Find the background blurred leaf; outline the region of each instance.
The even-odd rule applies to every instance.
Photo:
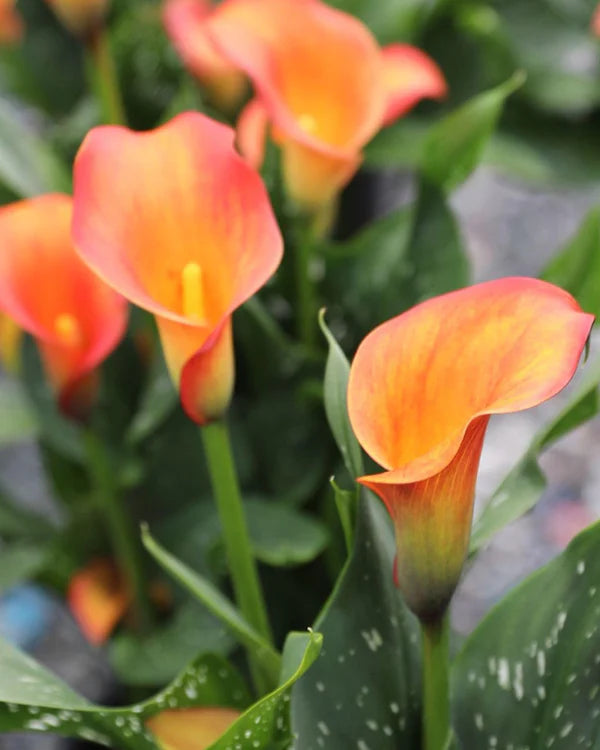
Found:
[[[43,544],[39,541],[14,541],[0,546],[0,593],[5,591],[13,586],[32,579],[44,568],[49,551],[49,544]]]
[[[23,389],[17,381],[4,377],[0,382],[0,412],[2,416],[0,423],[0,446],[23,441],[34,440],[39,434],[39,423],[32,405]]]
[[[274,566],[291,566],[304,564],[311,561],[320,555],[326,547],[329,537],[325,526],[319,521],[306,514],[285,506],[275,501],[269,501],[253,497],[245,497],[244,502],[244,511],[247,521],[251,544],[256,558],[263,563]]]
[[[600,208],[594,208],[589,212],[577,233],[557,255],[556,254],[541,274],[542,278],[559,286],[568,291],[574,296],[585,311],[600,317]]]
[[[221,623],[207,612],[203,606],[193,600],[188,600],[181,605],[166,625],[160,626],[147,636],[124,632],[111,639],[110,648],[111,664],[124,684],[151,687],[163,685],[171,680],[199,653],[216,653],[227,654],[231,649],[234,642]]]
[[[442,187],[447,190],[451,190],[466,179],[480,161],[485,147],[500,117],[506,98],[522,85],[525,78],[523,73],[518,72],[504,83],[473,98],[443,118],[430,129],[423,147],[421,167],[427,180]]]
[[[546,486],[546,480],[537,463],[537,458],[544,449],[561,437],[595,416],[599,412],[598,388],[600,381],[600,359],[587,365],[582,381],[560,414],[536,433],[526,453],[515,467],[502,482],[474,523],[470,548],[471,553],[475,552],[497,532],[507,524],[515,520],[534,507]]]
[[[465,748],[488,747],[492,736],[496,747],[528,747],[533,750],[595,746],[600,728],[598,673],[599,634],[600,525],[596,524],[578,536],[558,558],[529,578],[495,607],[467,640],[454,664],[452,689],[455,729]]]
[[[5,101],[0,100],[0,182],[12,190],[17,197],[28,197],[47,192],[55,191],[70,192],[70,180],[67,168],[48,147],[44,141],[27,122],[23,115],[18,113],[17,109]]]
[[[405,606],[391,579],[395,547],[390,521],[381,502],[366,493],[359,508],[354,552],[323,612],[315,624],[323,634],[324,649],[308,676],[294,688],[292,696],[292,729],[298,735],[297,748],[322,746],[332,750],[346,750],[351,747],[396,750],[401,747],[416,748],[420,746],[420,669],[419,632],[416,620]]]

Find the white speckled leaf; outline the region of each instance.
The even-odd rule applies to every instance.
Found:
[[[315,625],[324,636],[324,647],[321,655],[305,679],[295,686],[292,695],[292,729],[298,735],[297,750],[400,750],[415,750],[420,747],[420,641],[416,619],[409,613],[393,583],[392,570],[395,549],[390,521],[380,501],[366,493],[360,502],[354,551],[324,612]]]
[[[240,708],[248,703],[248,695],[243,681],[224,659],[213,655],[201,655],[179,675],[166,689],[147,701],[126,708],[112,709],[93,705],[27,655],[0,639],[0,732],[26,731],[47,733],[90,740],[120,750],[156,750],[157,746],[151,734],[144,726],[145,720],[167,708],[183,708],[202,705],[226,705]]]
[[[579,535],[560,556],[529,578],[497,605],[467,640],[453,667],[453,711],[455,730],[463,748],[530,750],[571,750],[597,747],[600,734],[600,525],[596,524]]]
[[[306,633],[290,633],[287,637],[282,656],[282,666],[280,684],[278,688],[251,706],[209,750],[282,750],[292,745],[289,717],[290,691],[293,684],[300,679],[318,657],[322,643],[322,634],[310,631]]]

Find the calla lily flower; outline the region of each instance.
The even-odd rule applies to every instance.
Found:
[[[101,25],[108,10],[108,0],[46,0],[58,18],[65,27],[75,35],[84,38],[91,34]]]
[[[505,278],[453,292],[427,301],[377,327],[361,342],[351,367],[348,390],[348,408],[352,426],[363,449],[386,470],[357,480],[375,492],[384,502],[395,524],[398,582],[408,605],[422,620],[435,620],[443,614],[458,582],[468,548],[478,464],[489,415],[519,411],[537,405],[558,393],[573,376],[593,322],[593,316],[583,313],[571,295],[546,282],[528,278]]]
[[[70,580],[67,592],[67,599],[71,612],[85,635],[90,642],[97,645],[106,641],[129,607],[131,598],[124,580],[111,560],[97,559],[76,573]]]
[[[285,183],[292,198],[303,207],[313,210],[330,201],[360,167],[362,148],[381,127],[405,112],[421,98],[442,96],[446,90],[444,78],[435,64],[424,54],[407,45],[398,45],[382,50],[367,28],[357,19],[318,0],[226,0],[216,8],[207,24],[214,41],[225,56],[251,79],[267,122],[271,125],[273,139],[281,145]],[[265,132],[254,127],[253,134],[240,133],[241,146],[254,139],[264,138]],[[251,146],[253,155],[260,151],[260,146]],[[242,118],[241,128],[249,121]]]
[[[0,45],[11,44],[17,42],[22,38],[23,32],[23,22],[21,17],[16,8],[16,4],[15,0],[0,0]]]
[[[206,22],[214,8],[211,0],[167,0],[163,10],[163,24],[175,48],[189,70],[205,87],[210,97],[218,107],[227,112],[234,110],[246,91],[246,79],[243,73],[229,62],[217,49],[207,33]]]
[[[167,364],[187,414],[200,425],[221,417],[228,406],[233,389],[234,371],[231,325],[231,314],[270,278],[282,258],[282,239],[261,179],[234,150],[234,130],[196,112],[180,115],[152,132],[136,133],[122,127],[107,126],[96,128],[88,134],[75,161],[74,241],[85,261],[106,281],[134,303],[155,314]]]
[[[127,321],[127,303],[92,273],[75,252],[70,235],[72,212],[72,198],[61,194],[49,194],[0,207],[0,308],[36,339],[46,373],[64,411],[71,414],[83,414],[89,407],[95,392],[95,370],[116,346],[124,334]]]
[[[193,709],[167,710],[160,713],[148,720],[147,725],[155,736],[162,750],[205,750],[218,740],[240,715],[240,712],[233,709],[221,707],[203,707]]]

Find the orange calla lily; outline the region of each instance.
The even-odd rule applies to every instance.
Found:
[[[592,30],[595,35],[600,37],[600,3],[596,8],[592,17],[591,26]]]
[[[98,644],[105,642],[125,613],[130,603],[131,598],[124,580],[111,560],[97,559],[76,573],[70,580],[67,593],[67,600],[71,611],[83,632],[91,643]]]
[[[225,0],[213,13],[207,24],[214,41],[226,57],[251,79],[273,130],[273,138],[281,145],[285,182],[292,197],[303,207],[314,209],[330,201],[360,166],[362,148],[382,126],[424,97],[444,95],[446,88],[443,76],[429,58],[405,45],[396,45],[387,52],[382,51],[369,31],[359,20],[318,0]],[[244,134],[239,140],[246,144],[250,137]],[[265,134],[255,130],[255,139]]]
[[[382,473],[362,477],[358,480],[380,496],[392,517],[396,529],[398,583],[410,608],[424,620],[437,619],[448,605],[459,578],[468,548],[476,477],[485,431],[490,415],[517,411],[538,405],[561,390],[572,378],[594,319],[581,311],[573,297],[547,282],[526,278],[506,278],[473,286],[426,301],[373,330],[360,345],[351,367],[348,391],[349,416],[357,438],[369,455],[386,470]]]
[[[253,294],[272,276],[282,257],[282,239],[261,179],[235,151],[233,130],[200,114],[191,112],[180,115],[154,131],[138,134],[121,127],[106,126],[93,129],[82,145],[75,164],[75,202],[73,236],[83,259],[105,280],[133,302],[155,314],[167,363],[187,414],[201,425],[221,416],[230,402],[234,377],[231,319],[232,312]]]
[[[238,104],[246,91],[246,79],[243,73],[230,63],[216,48],[207,32],[206,23],[213,9],[212,0],[167,0],[163,9],[163,24],[175,48],[190,71],[202,84],[215,104],[225,111],[232,111]]]
[[[157,739],[162,750],[205,750],[221,737],[236,719],[240,716],[240,712],[233,709],[221,707],[204,707],[192,709],[167,710],[160,713],[148,720],[147,724]]]
[[[80,37],[85,37],[92,33],[101,25],[108,10],[109,0],[46,0],[62,24],[74,34]]]
[[[49,194],[0,207],[0,306],[18,325],[36,338],[45,369],[61,405],[66,412],[79,414],[86,411],[95,392],[95,369],[116,346],[124,334],[127,320],[126,302],[92,273],[76,254],[71,239],[72,198],[61,194]]]
[[[21,17],[16,8],[16,4],[15,0],[0,0],[0,45],[16,43],[22,38],[23,32],[23,22]]]

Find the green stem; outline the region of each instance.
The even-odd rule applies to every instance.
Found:
[[[423,649],[423,750],[444,750],[450,730],[449,683],[449,631],[447,617],[433,623],[422,623]]]
[[[221,523],[224,541],[236,600],[241,611],[248,622],[272,645],[272,636],[255,560],[250,543],[235,466],[232,454],[228,430],[225,421],[216,421],[203,427],[201,431],[208,467]],[[272,688],[272,676],[266,675],[254,658],[249,655],[250,667],[258,690],[263,693]]]
[[[294,261],[296,332],[297,337],[306,348],[310,350],[314,348],[317,334],[317,303],[315,291],[315,284],[311,277],[310,267],[313,254],[316,244],[316,234],[310,218],[304,216],[299,218],[295,234]]]
[[[116,559],[120,569],[124,574],[133,597],[134,620],[140,632],[146,631],[150,623],[150,610],[146,592],[146,581],[143,573],[141,541],[136,533],[119,492],[115,474],[115,469],[103,443],[91,430],[85,430],[84,439],[88,462],[88,467],[97,501],[104,515]]]
[[[91,87],[98,98],[102,113],[103,119],[106,124],[115,124],[126,125],[126,119],[113,56],[106,27],[100,26],[89,36],[86,45],[88,55],[88,73]]]

